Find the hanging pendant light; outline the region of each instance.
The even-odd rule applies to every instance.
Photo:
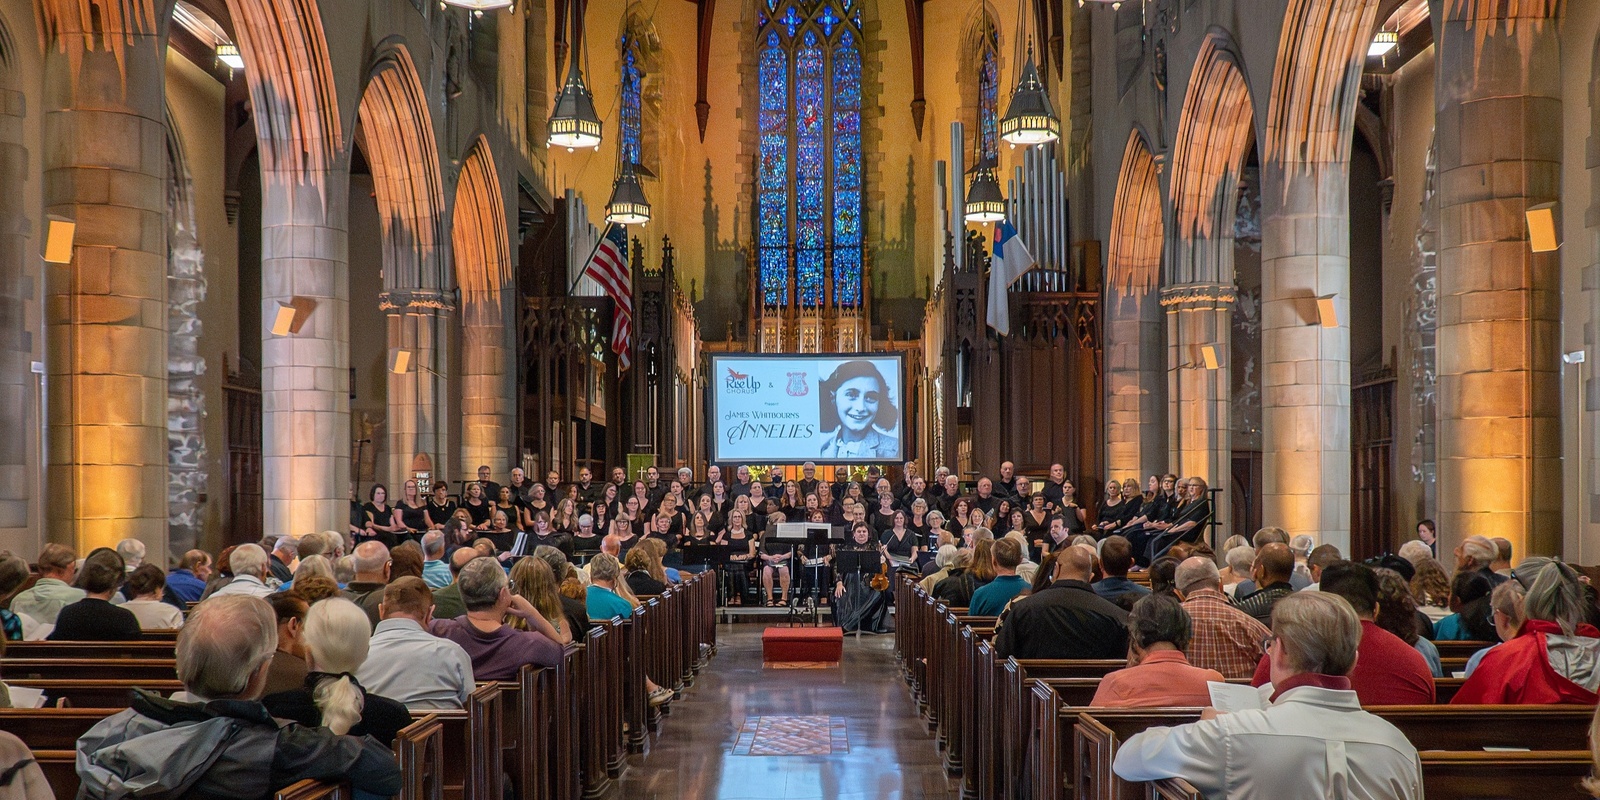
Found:
[[[570,151],[576,148],[597,148],[601,141],[602,128],[594,107],[592,95],[583,82],[580,69],[574,57],[571,61],[566,82],[558,95],[553,112],[548,122],[548,139],[550,144],[565,147]]]
[[[566,14],[571,21],[573,42],[568,58],[567,78],[556,99],[552,114],[547,123],[548,141],[550,145],[563,146],[570,151],[577,148],[596,148],[602,141],[602,127],[594,107],[592,95],[583,82],[580,60],[582,40],[582,21],[572,6],[577,4],[570,4]]]
[[[452,6],[473,11],[475,16],[481,17],[485,11],[510,8],[513,4],[513,0],[440,0],[441,7]]]
[[[996,222],[1005,219],[1006,205],[995,173],[996,163],[993,158],[982,158],[969,173],[971,177],[964,207],[964,218],[967,222],[986,223]]]
[[[231,42],[218,43],[215,49],[216,59],[233,70],[242,70],[245,66],[245,62],[237,45]]]
[[[1060,137],[1060,121],[1054,110],[1034,62],[1031,44],[1015,91],[1012,95],[1006,114],[999,123],[1000,136],[1014,146],[1028,146],[1053,142]]]
[[[645,224],[649,222],[651,209],[640,182],[634,164],[625,161],[614,183],[613,192],[606,208],[606,222],[623,225]]]

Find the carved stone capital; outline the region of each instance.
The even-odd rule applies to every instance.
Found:
[[[1160,304],[1169,311],[1214,309],[1221,310],[1230,309],[1237,299],[1237,288],[1233,285],[1209,283],[1196,283],[1171,286],[1162,289]]]
[[[413,313],[424,310],[429,310],[446,313],[453,313],[456,309],[453,293],[435,289],[417,289],[397,289],[380,293],[379,298],[380,310],[391,313]]]

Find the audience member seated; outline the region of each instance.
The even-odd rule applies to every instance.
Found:
[[[1273,641],[1267,650],[1274,693],[1267,708],[1222,714],[1208,710],[1199,722],[1173,727],[1154,727],[1129,737],[1118,750],[1112,769],[1127,782],[1182,777],[1208,798],[1253,797],[1339,797],[1408,800],[1423,798],[1421,763],[1416,748],[1391,723],[1361,709],[1361,701],[1348,678],[1364,633],[1355,612],[1343,598],[1327,592],[1307,592],[1285,597],[1273,607]]]
[[[39,578],[32,587],[17,594],[10,602],[10,611],[20,615],[26,615],[38,623],[55,625],[58,613],[65,607],[84,599],[85,591],[71,585],[77,574],[76,554],[69,548],[54,542],[44,546],[37,560]]]
[[[590,583],[586,590],[586,609],[590,619],[609,620],[613,618],[632,618],[633,605],[619,594],[618,587],[622,572],[621,565],[612,554],[603,552],[594,557],[588,564]]]
[[[161,600],[166,588],[165,576],[161,569],[152,564],[142,564],[128,575],[123,594],[130,597],[120,608],[133,613],[143,630],[182,628],[184,620],[182,610]]]
[[[475,685],[472,659],[458,643],[428,633],[433,606],[431,589],[422,579],[408,577],[397,579],[385,588],[380,606],[381,620],[371,637],[367,658],[356,671],[358,682],[368,691],[402,704],[410,709],[458,709],[464,706]]]
[[[264,600],[248,595],[226,595],[210,599],[197,610],[179,635],[176,650],[177,672],[188,693],[210,702],[182,704],[136,689],[131,707],[99,722],[78,740],[77,768],[81,800],[105,800],[133,795],[195,798],[236,798],[246,795],[267,796],[305,778],[348,781],[356,791],[389,797],[401,791],[401,774],[392,751],[374,739],[335,734],[329,730],[276,721],[259,701],[277,642],[273,610]]]
[[[1362,705],[1424,705],[1435,702],[1435,690],[1432,673],[1422,655],[1400,638],[1378,626],[1374,621],[1380,585],[1375,571],[1366,565],[1349,562],[1338,562],[1325,568],[1319,594],[1336,595],[1344,599],[1360,621],[1359,651],[1353,669],[1349,674],[1351,688],[1358,694]],[[1265,658],[1257,669],[1252,681],[1257,687],[1271,680],[1271,660]]]
[[[355,603],[368,615],[371,624],[374,628],[379,620],[377,608],[382,599],[383,592],[390,578],[393,560],[390,550],[380,541],[364,541],[355,548],[355,577],[344,589],[344,597]]]
[[[551,626],[555,632],[554,640],[562,645],[572,642],[575,634],[560,601],[559,586],[549,565],[544,559],[524,557],[518,560],[509,575],[511,589],[514,594],[527,600]],[[525,620],[513,617],[508,624],[520,630],[530,630]]]
[[[1451,701],[1457,704],[1596,704],[1600,681],[1600,631],[1586,622],[1585,597],[1577,572],[1560,561],[1530,557],[1517,567],[1517,576],[1533,575],[1522,604],[1526,619],[1514,637],[1487,654]]]
[[[199,601],[211,576],[213,563],[211,556],[203,550],[191,550],[186,552],[178,562],[178,566],[170,571],[167,576],[167,585],[177,597],[187,603],[194,603]]]
[[[30,578],[30,569],[26,560],[7,551],[0,552],[0,639],[15,641],[23,640],[30,629],[36,627],[37,623],[30,618],[25,619],[20,615],[7,608],[8,602]]]
[[[1430,556],[1425,556],[1413,563],[1414,573],[1409,583],[1413,599],[1418,611],[1427,617],[1432,625],[1437,625],[1440,621],[1451,613],[1449,606],[1451,591],[1451,582],[1440,564]]]
[[[100,547],[86,558],[79,577],[79,582],[86,595],[83,599],[62,608],[58,614],[54,629],[47,638],[56,641],[125,641],[142,639],[142,631],[138,618],[131,612],[110,603],[111,596],[115,594],[124,576],[124,562],[114,549]]]
[[[453,619],[465,614],[466,610],[462,602],[459,585],[455,582],[465,565],[483,554],[472,547],[468,546],[459,548],[451,554],[450,563],[453,579],[451,584],[434,592],[433,599],[434,606],[433,617],[439,619]]]
[[[1026,546],[1014,539],[1004,538],[993,542],[991,553],[996,572],[996,577],[973,592],[968,613],[977,616],[998,616],[1015,597],[1027,590],[1029,584],[1017,573]]]
[[[561,608],[572,633],[572,640],[581,643],[586,640],[588,631],[591,626],[585,602],[582,598],[582,584],[577,570],[569,563],[565,554],[554,546],[542,545],[534,549],[533,556],[546,562],[549,567],[558,587],[564,587],[570,580],[576,589],[577,598],[558,591]]]
[[[421,547],[424,557],[422,578],[431,589],[438,589],[449,585],[453,580],[452,572],[448,563],[444,561],[444,555],[446,535],[445,531],[457,531],[462,527],[460,521],[455,521],[455,526],[446,525],[443,531],[430,531],[421,538]]]
[[[1311,582],[1302,591],[1319,589],[1322,571],[1329,565],[1339,561],[1344,560],[1337,546],[1329,544],[1325,544],[1316,547],[1310,551],[1305,563]]]
[[[289,691],[265,696],[262,702],[274,717],[296,721],[303,725],[324,727],[336,734],[370,736],[391,747],[398,731],[411,723],[410,714],[403,704],[365,689],[353,675],[368,658],[371,630],[364,611],[344,598],[333,598],[313,605],[307,615],[305,633],[311,671],[302,687]]]
[[[1464,677],[1470,677],[1474,673],[1484,657],[1491,651],[1516,637],[1525,620],[1524,609],[1525,591],[1518,579],[1506,582],[1495,588],[1491,595],[1491,604],[1493,611],[1493,622],[1501,641],[1477,651],[1467,661],[1463,674]]]
[[[1234,597],[1238,586],[1243,582],[1249,579],[1254,562],[1256,553],[1254,547],[1245,543],[1225,550],[1225,562],[1227,566],[1221,571],[1220,578],[1224,594],[1229,597]]]
[[[1258,554],[1267,544],[1276,543],[1287,545],[1291,539],[1281,527],[1269,526],[1258,530],[1250,542]],[[1297,561],[1289,579],[1294,590],[1298,591],[1307,587],[1311,582],[1308,570],[1303,569]],[[1256,591],[1259,587],[1255,579],[1249,576],[1236,587],[1234,597],[1242,597]]]
[[[627,553],[624,566],[628,569],[626,579],[630,589],[636,595],[660,595],[666,591],[666,583],[650,575],[651,553],[645,547],[635,547]]]
[[[1094,591],[1102,597],[1126,609],[1130,609],[1135,601],[1150,593],[1150,589],[1128,579],[1127,575],[1134,562],[1132,546],[1128,539],[1119,535],[1112,535],[1105,538],[1100,545],[1099,556],[1104,577],[1093,584]]]
[[[1444,672],[1438,649],[1421,631],[1420,625],[1426,618],[1418,615],[1409,587],[1403,575],[1391,568],[1377,568],[1376,572],[1379,583],[1377,606],[1374,621],[1379,627],[1395,635],[1422,655],[1434,679],[1448,677]],[[1407,563],[1395,556],[1389,557]]]
[[[932,593],[933,597],[951,607],[968,607],[976,588],[976,581],[970,571],[974,555],[971,549],[963,548],[958,551],[946,577],[936,584]]]
[[[1491,588],[1509,579],[1507,575],[1497,574],[1491,566],[1499,554],[1499,548],[1489,538],[1479,535],[1473,535],[1463,540],[1454,550],[1457,574],[1475,571],[1480,573],[1490,580]]]
[[[343,597],[343,592],[339,585],[334,579],[316,575],[309,575],[297,581],[292,593],[299,595],[310,605],[332,597]]]
[[[1270,621],[1273,606],[1282,599],[1295,591],[1290,579],[1294,568],[1293,556],[1286,545],[1274,542],[1259,548],[1252,570],[1254,581],[1262,587],[1247,592],[1242,583],[1235,598],[1235,604],[1242,610],[1264,624]]]
[[[28,745],[12,734],[0,730],[0,800],[57,800],[41,768],[34,759]]]
[[[922,590],[931,596],[938,583],[948,576],[956,560],[959,551],[954,544],[946,543],[938,547],[932,564],[936,568],[923,577],[918,584]],[[940,537],[949,539],[948,533],[942,533]]]
[[[228,567],[232,574],[232,579],[212,592],[207,599],[224,596],[241,595],[256,597],[265,597],[274,591],[265,584],[268,573],[268,554],[256,544],[245,544],[233,548],[227,559]]]
[[[1049,585],[1013,603],[999,621],[995,639],[996,655],[1001,658],[1116,659],[1125,657],[1127,650],[1127,612],[1096,594],[1090,584],[1093,568],[1094,552],[1092,547],[1072,546],[1059,554],[1054,563],[1054,573]]]
[[[307,615],[310,607],[309,601],[296,592],[277,593],[268,598],[276,617],[277,645],[270,662],[263,696],[299,689],[303,687],[310,669],[307,660],[308,653],[303,634]]]
[[[1495,537],[1490,540],[1496,546],[1496,556],[1489,566],[1490,570],[1499,575],[1506,577],[1511,577],[1512,571],[1513,546],[1511,541],[1502,537]]]
[[[1191,620],[1178,601],[1168,596],[1146,594],[1134,603],[1128,618],[1128,667],[1108,674],[1102,679],[1090,705],[1121,707],[1208,707],[1211,703],[1207,682],[1223,682],[1224,676],[1219,671],[1192,666],[1183,653],[1189,645],[1192,629]]]
[[[556,641],[556,631],[531,604],[510,592],[508,576],[494,557],[478,557],[462,568],[457,580],[466,614],[454,619],[433,619],[428,630],[460,645],[472,660],[475,679],[481,681],[514,680],[522,666],[530,664],[548,667],[554,667],[562,659],[562,648]],[[527,620],[531,630],[517,630],[505,624],[507,613]]]
[[[1263,655],[1263,643],[1270,634],[1270,630],[1257,620],[1229,603],[1220,586],[1220,576],[1214,563],[1209,557],[1193,556],[1180,563],[1175,575],[1176,587],[1184,609],[1191,619],[1192,633],[1185,653],[1190,663],[1199,668],[1217,670],[1227,679],[1250,678]]]
[[[1485,573],[1475,570],[1457,572],[1452,581],[1449,607],[1453,613],[1439,620],[1434,627],[1434,637],[1436,641],[1480,640],[1495,640],[1489,598],[1494,585]]]
[[[269,555],[269,568],[270,576],[280,584],[285,583],[293,579],[292,565],[300,558],[298,538],[291,536],[280,536],[274,543],[273,548]]]

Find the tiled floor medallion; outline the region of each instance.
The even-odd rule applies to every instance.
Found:
[[[843,717],[786,715],[782,716],[756,716],[746,718],[733,750],[733,755],[767,756],[844,754],[849,752],[846,721]]]

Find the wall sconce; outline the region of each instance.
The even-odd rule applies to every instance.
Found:
[[[1536,253],[1557,251],[1561,244],[1556,218],[1557,202],[1551,202],[1532,206],[1527,209],[1526,214],[1530,250]]]
[[[1203,369],[1209,371],[1215,371],[1220,369],[1220,356],[1216,345],[1208,344],[1204,345],[1190,345],[1192,358],[1187,362],[1179,365],[1179,369]]]
[[[1335,299],[1336,295],[1326,295],[1317,298],[1318,320],[1322,328],[1337,328],[1339,323]]]
[[[275,336],[285,336],[298,334],[316,306],[316,302],[310,298],[295,296],[287,303],[281,303],[274,317],[270,332]]]
[[[389,369],[391,373],[398,374],[404,374],[410,371],[412,360],[412,352],[406,349],[396,349],[391,351]]]
[[[47,218],[45,236],[45,246],[43,256],[44,262],[64,265],[71,263],[75,237],[76,222],[62,217],[52,216]]]

